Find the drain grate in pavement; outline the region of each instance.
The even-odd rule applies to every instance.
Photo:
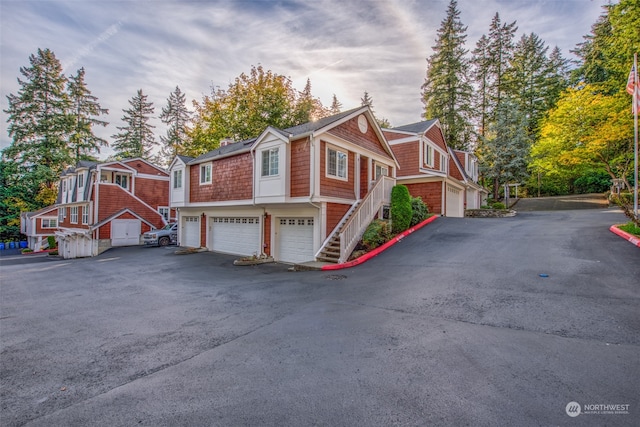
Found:
[[[332,274],[334,275],[329,275],[325,276],[326,279],[331,280],[342,280],[347,278],[347,276],[346,275]]]

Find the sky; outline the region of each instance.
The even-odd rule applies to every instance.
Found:
[[[345,110],[359,106],[365,90],[371,96],[375,115],[397,126],[422,121],[421,87],[440,23],[445,17],[449,0],[214,0],[210,1],[0,0],[0,150],[12,143],[7,132],[7,95],[19,93],[20,67],[29,67],[29,56],[39,48],[52,50],[63,65],[65,75],[75,75],[79,68],[84,67],[87,86],[110,113],[100,118],[111,123],[105,128],[96,128],[95,133],[111,142],[130,100],[140,88],[155,105],[155,136],[165,135],[166,127],[157,118],[176,85],[185,93],[190,109],[192,100],[199,101],[216,86],[226,89],[237,76],[257,65],[290,78],[295,88],[301,91],[310,78],[313,94],[329,107],[334,93]],[[557,45],[567,59],[577,59],[569,52],[588,34],[608,0],[458,0],[461,22],[467,26],[467,49],[472,50],[480,37],[487,33],[493,16],[498,12],[503,23],[517,22],[516,41],[524,34],[536,33],[551,49]],[[113,151],[103,148],[100,158],[106,158]]]

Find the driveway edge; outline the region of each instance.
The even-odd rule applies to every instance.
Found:
[[[355,266],[363,263],[376,256],[388,248],[400,241],[405,237],[437,219],[438,215],[433,215],[422,222],[412,227],[396,236],[389,241],[375,249],[354,260],[345,263],[332,265],[325,265],[320,269],[324,271],[331,270],[338,270]]]
[[[614,233],[635,245],[636,247],[640,247],[640,238],[637,237],[620,229],[615,225],[612,225],[609,230]]]

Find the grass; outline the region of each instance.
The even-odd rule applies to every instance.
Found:
[[[618,226],[618,228],[626,232],[636,236],[640,238],[640,227],[637,226],[632,222],[631,221],[626,224]]]

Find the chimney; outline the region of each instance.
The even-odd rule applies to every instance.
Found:
[[[223,147],[233,143],[234,141],[230,138],[226,137],[228,138],[223,138],[220,142],[220,147]]]

